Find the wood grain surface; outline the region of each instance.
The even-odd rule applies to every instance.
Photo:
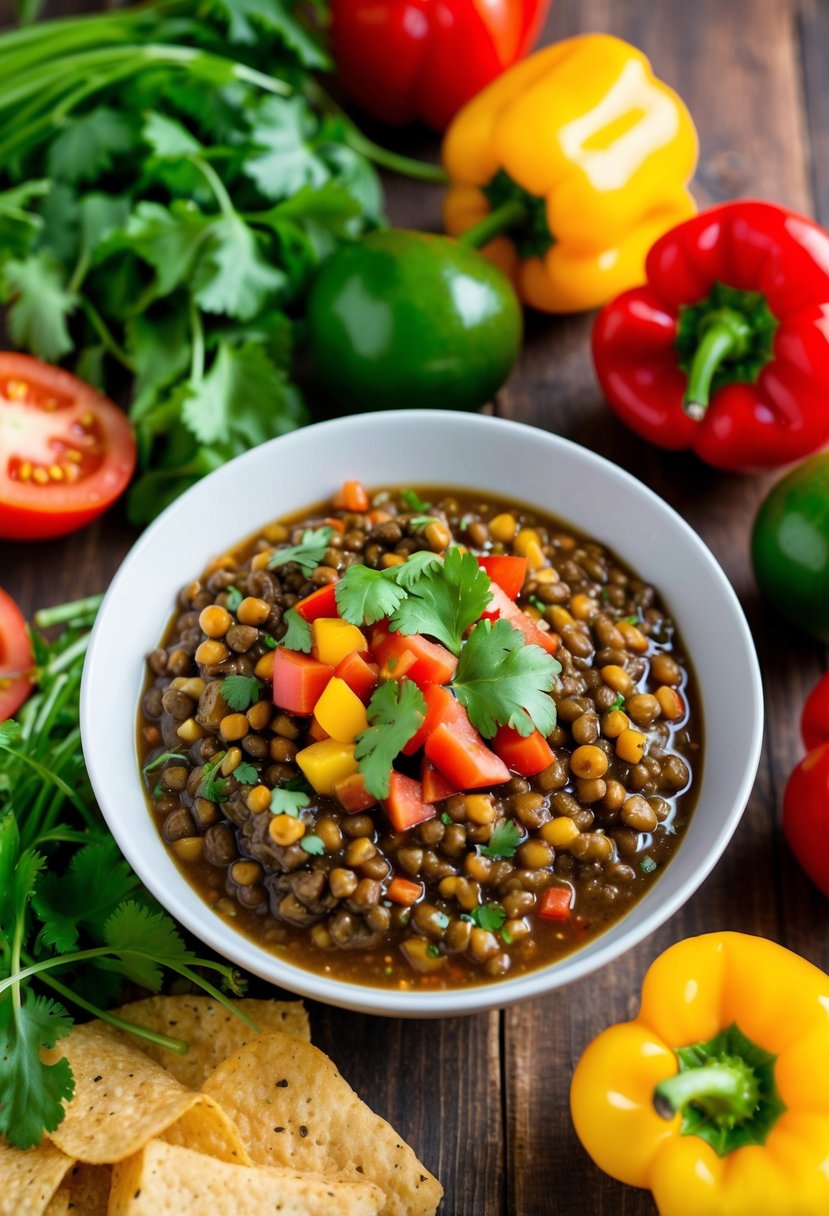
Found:
[[[571,438],[631,470],[673,505],[709,544],[738,593],[753,630],[763,671],[767,709],[767,735],[756,786],[742,822],[725,856],[691,901],[659,932],[600,973],[546,998],[488,1016],[431,1022],[374,1019],[317,1006],[312,1009],[313,1036],[363,1097],[405,1135],[447,1188],[442,1216],[638,1216],[656,1211],[648,1194],[613,1183],[593,1166],[575,1138],[568,1114],[568,1081],[582,1049],[601,1029],[636,1012],[641,978],[652,959],[672,942],[699,932],[731,928],[773,938],[829,970],[828,907],[788,856],[779,829],[784,780],[802,752],[797,721],[802,700],[826,664],[826,651],[777,620],[759,600],[751,575],[748,552],[750,523],[771,478],[726,476],[707,469],[690,457],[664,454],[644,445],[623,429],[604,406],[592,375],[588,344],[590,318],[529,317],[527,342],[518,368],[495,406],[498,413]],[[732,197],[763,197],[829,219],[829,0],[555,0],[543,41],[597,29],[617,34],[647,51],[659,75],[675,86],[689,105],[700,132],[701,158],[694,189],[701,206]],[[32,548],[0,543],[0,582],[28,611],[105,588],[136,535],[114,511],[101,523],[67,539]],[[438,228],[440,195],[436,188],[388,180],[388,215],[396,224]],[[434,157],[438,147],[431,137],[416,133],[402,137],[407,150]]]

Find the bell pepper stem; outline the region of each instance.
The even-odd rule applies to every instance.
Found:
[[[440,185],[449,185],[449,179],[442,167],[394,152],[375,143],[354,127],[350,127],[345,134],[345,141],[351,149],[374,163],[388,170],[412,179]]]
[[[518,198],[508,200],[494,209],[481,220],[458,237],[459,241],[473,248],[480,248],[496,237],[525,221],[528,216],[528,208],[525,202]]]
[[[739,1058],[732,1057],[724,1060],[714,1061],[704,1066],[686,1069],[659,1083],[655,1088],[653,1101],[657,1114],[668,1120],[691,1103],[703,1110],[710,1119],[724,1127],[729,1127],[751,1117],[757,1107],[760,1095],[757,1078],[752,1068]]]
[[[730,359],[738,359],[745,356],[751,348],[752,329],[748,319],[735,309],[724,307],[710,314],[702,331],[701,339],[694,354],[682,403],[685,413],[695,421],[702,421],[709,405],[713,379],[723,363]]]

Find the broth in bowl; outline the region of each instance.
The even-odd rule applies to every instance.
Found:
[[[619,919],[654,883],[682,840],[700,779],[702,729],[700,709],[683,644],[658,593],[601,543],[540,512],[490,495],[442,487],[364,490],[350,483],[332,501],[269,525],[221,556],[180,591],[175,618],[151,656],[139,720],[140,757],[153,816],[181,871],[215,913],[286,962],[340,979],[394,989],[467,987],[536,970],[570,953]]]

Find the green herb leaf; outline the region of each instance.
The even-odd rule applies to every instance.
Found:
[[[63,1102],[71,1100],[74,1090],[74,1082],[68,1061],[64,1057],[52,1064],[45,1064],[40,1057],[41,1048],[52,1048],[60,1037],[69,1033],[73,1022],[61,1005],[27,990],[22,1004],[16,1008],[8,992],[0,1001],[0,1060],[4,1061],[0,1075],[0,1131],[12,1145],[22,1149],[33,1147],[40,1142],[43,1130],[53,1131],[64,1118]]]
[[[226,801],[228,797],[227,789],[228,779],[224,777],[216,777],[226,753],[221,751],[212,761],[204,765],[197,795],[208,801],[219,803]]]
[[[268,564],[268,569],[275,569],[289,562],[297,563],[306,577],[310,577],[314,571],[322,562],[334,531],[328,524],[317,528],[305,530],[299,544],[282,547],[275,551]]]
[[[288,649],[305,653],[310,653],[313,645],[313,638],[310,624],[292,607],[284,614],[283,621],[287,627],[285,633],[278,643]]]
[[[186,762],[188,757],[184,754],[165,751],[153,761],[145,765],[142,770],[145,774],[152,771],[161,765],[166,763],[171,760]]]
[[[495,932],[499,930],[507,919],[506,911],[500,903],[492,902],[478,906],[474,909],[469,917],[477,926],[485,930]]]
[[[267,649],[272,650],[276,649],[279,644],[277,640],[268,634],[262,634],[261,639]],[[289,610],[285,618],[286,620],[292,610]],[[309,644],[308,648],[310,651],[310,637],[308,638]],[[295,647],[295,649],[304,649],[300,646]],[[288,622],[289,628],[290,630],[290,622]],[[298,614],[293,614],[298,617]]]
[[[134,873],[122,858],[113,840],[108,839],[81,847],[73,856],[66,871],[60,875],[53,869],[38,875],[31,905],[42,923],[38,938],[38,945],[48,947],[62,954],[77,948],[81,930],[97,932],[100,926],[125,899],[134,894],[140,885]]]
[[[303,790],[291,790],[285,786],[274,789],[271,793],[270,812],[275,815],[284,814],[294,818],[298,818],[301,810],[305,808],[311,804],[311,799],[308,793]]]
[[[646,854],[640,861],[639,865],[642,873],[647,874],[651,873],[657,869],[658,864],[651,856]]]
[[[299,841],[300,848],[310,855],[320,855],[324,854],[325,849],[323,840],[318,835],[312,834],[305,834]]]
[[[374,570],[364,565],[355,564],[347,568],[344,575],[336,584],[335,595],[338,610],[342,618],[359,627],[372,624],[391,615],[405,598],[405,592],[393,578],[385,577],[391,572]],[[403,563],[392,570],[400,570],[407,563]]]
[[[430,943],[427,947],[426,952],[427,956],[431,958],[436,959],[443,957],[442,953],[439,947],[436,943]]]
[[[439,522],[437,517],[426,514],[413,515],[408,521],[410,528],[420,531],[427,527],[430,523]]]
[[[447,552],[443,561],[422,570],[421,575],[408,589],[408,597],[400,603],[391,620],[391,628],[405,634],[423,633],[444,645],[454,654],[459,654],[466,630],[479,619],[491,598],[490,580],[473,555],[452,546]]]
[[[154,992],[160,991],[162,979],[161,968],[167,966],[192,965],[198,960],[186,947],[171,918],[162,912],[150,910],[129,899],[121,904],[106,921],[103,934],[105,942],[118,958],[119,970],[128,978]]]
[[[526,644],[522,633],[504,619],[493,622],[481,621],[474,626],[461,653],[452,687],[459,700],[466,708],[471,721],[484,737],[491,738],[501,725],[508,725],[528,737],[536,728],[545,736],[550,734],[556,724],[556,705],[550,694],[561,665],[540,647]]]
[[[492,859],[509,858],[513,856],[524,834],[519,826],[512,820],[504,820],[497,825],[492,834],[488,845],[481,847],[480,851],[482,855]]]
[[[48,361],[56,362],[72,349],[67,323],[77,304],[77,297],[66,289],[64,273],[59,263],[48,252],[39,252],[21,260],[6,261],[2,268],[2,299],[11,305],[8,314],[9,329],[14,343]]]
[[[228,675],[222,679],[221,692],[222,699],[226,702],[230,709],[236,712],[244,712],[261,698],[263,686],[261,680],[254,676],[234,675]]]
[[[614,711],[620,709],[624,705],[625,701],[624,695],[618,694],[610,708],[610,711]]]
[[[431,509],[431,503],[424,501],[414,489],[403,489],[400,493],[400,498],[411,511],[425,514]]]
[[[246,785],[253,785],[258,783],[259,777],[258,771],[252,763],[243,761],[235,767],[231,775],[241,784]]]
[[[453,817],[446,812],[444,812],[440,815],[440,819],[443,824],[447,826],[452,825],[454,822]]]
[[[388,796],[393,761],[423,723],[427,710],[421,690],[411,681],[392,681],[383,682],[375,692],[367,705],[368,728],[357,736],[355,755],[367,789],[376,799]]]
[[[245,160],[243,171],[252,180],[265,197],[275,199],[288,197],[306,186],[319,187],[330,178],[330,170],[314,149],[314,139],[318,125],[303,99],[296,97],[288,98],[268,97],[257,109],[251,121],[251,143],[262,150],[258,155],[252,152]]]
[[[48,156],[49,175],[72,184],[93,180],[111,169],[116,158],[129,153],[134,147],[136,133],[131,123],[119,112],[107,106],[99,106],[84,115],[74,117],[72,121],[64,124],[56,139],[52,142]]]
[[[244,597],[241,591],[236,587],[232,585],[225,589],[226,606],[228,611],[235,615]]]
[[[385,576],[391,579],[406,591],[410,591],[429,568],[436,568],[442,564],[442,560],[438,554],[425,550],[414,553],[404,562],[384,572]]]

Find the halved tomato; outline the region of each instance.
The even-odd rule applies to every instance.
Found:
[[[34,659],[25,620],[14,600],[0,587],[0,722],[13,715],[28,696],[33,686],[26,673],[33,667]]]
[[[0,539],[43,539],[63,535],[85,525],[102,513],[127,487],[135,466],[136,448],[130,425],[121,410],[90,386],[69,373],[27,355],[0,351]]]

